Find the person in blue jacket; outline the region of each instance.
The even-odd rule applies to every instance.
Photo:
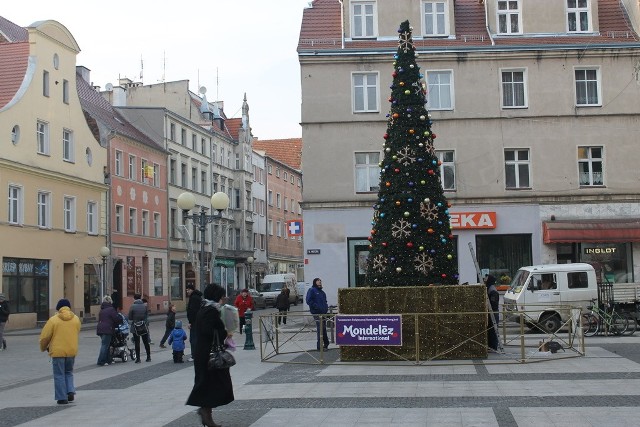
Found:
[[[326,317],[320,316],[328,313],[328,307],[326,295],[322,288],[322,282],[320,278],[314,278],[312,287],[308,291],[306,297],[306,302],[309,307],[310,311],[313,316],[316,323],[317,335],[317,351],[320,351],[320,334],[322,329],[322,338],[325,351],[328,349],[329,343],[326,327]]]
[[[182,321],[178,320],[175,323],[175,327],[171,333],[168,339],[168,344],[172,345],[173,355],[173,359],[174,363],[184,363],[183,356],[184,356],[185,342],[187,340],[187,336],[186,332],[182,328]]]

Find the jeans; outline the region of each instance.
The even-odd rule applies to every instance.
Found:
[[[55,395],[55,400],[68,400],[68,394],[71,393],[75,394],[73,371],[75,357],[53,357],[52,361]]]
[[[147,359],[150,359],[150,353],[149,336],[148,334],[140,335],[136,335],[134,332],[133,337],[136,354],[136,360],[140,360],[140,339],[141,337],[145,348],[145,350],[147,355]]]
[[[317,350],[320,351],[320,335],[321,323],[322,325],[322,338],[325,349],[329,346],[329,342],[326,328],[327,318],[322,316],[322,320],[320,315],[313,315],[314,319],[316,323],[317,335]]]
[[[103,365],[106,363],[111,363],[112,361],[110,351],[110,346],[112,335],[108,334],[100,334],[101,340],[101,345],[98,359],[97,364],[99,365]]]

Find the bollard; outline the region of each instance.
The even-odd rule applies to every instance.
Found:
[[[252,322],[253,312],[248,308],[245,313],[245,339],[244,350],[255,350],[255,347],[252,332]]]

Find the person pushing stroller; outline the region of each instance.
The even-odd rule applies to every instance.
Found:
[[[173,354],[173,359],[174,363],[184,363],[183,356],[184,356],[185,342],[187,340],[187,336],[186,332],[182,328],[182,321],[178,320],[175,323],[175,327],[171,333],[169,337],[167,342],[172,346]]]

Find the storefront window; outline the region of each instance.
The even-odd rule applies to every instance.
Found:
[[[599,281],[603,282],[607,281],[611,283],[629,283],[633,282],[633,275],[632,271],[629,267],[631,264],[631,251],[628,243],[579,243],[579,261],[588,263],[594,266]]]
[[[348,239],[348,255],[349,263],[348,261],[349,273],[349,287],[360,287],[365,286],[366,266],[369,253],[369,246],[370,242],[366,239]]]
[[[99,293],[100,285],[100,279],[97,272],[93,265],[89,264],[84,264],[84,307],[86,312],[89,313],[91,305],[100,305],[100,297]]]
[[[182,271],[182,264],[180,263],[171,262],[171,280],[170,278],[171,287],[170,292],[171,300],[183,300]]]
[[[506,282],[506,285],[521,266],[528,266],[532,264],[532,238],[530,234],[513,234],[511,235],[477,235],[476,240],[477,256],[479,265],[481,269],[488,269],[490,274],[497,278],[499,283]]]
[[[49,290],[49,260],[4,258],[3,261],[3,289],[9,302],[10,311],[14,313],[37,313],[37,320],[47,320],[49,316],[48,310]]]

